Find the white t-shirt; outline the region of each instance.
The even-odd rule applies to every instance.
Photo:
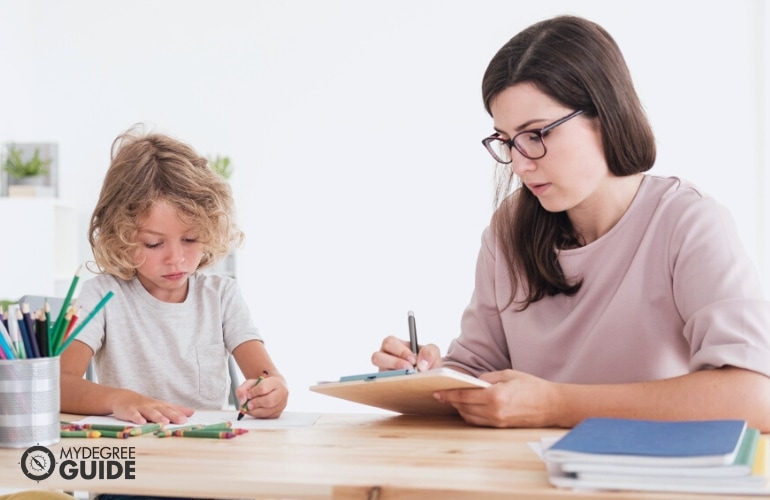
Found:
[[[681,180],[646,175],[626,213],[608,233],[584,247],[559,251],[558,261],[567,277],[583,277],[583,286],[575,296],[548,296],[517,313],[514,306],[499,312],[509,302],[511,290],[508,269],[492,230],[485,230],[477,263],[475,290],[461,321],[461,335],[451,343],[444,364],[463,368],[474,374],[511,368],[553,381],[569,383],[625,383],[669,378],[698,370],[731,365],[770,375],[770,303],[764,299],[756,269],[742,247],[733,220],[722,206]]]
[[[127,281],[104,274],[85,281],[76,304],[83,309],[82,318],[111,290],[115,294],[76,338],[94,350],[94,365],[99,384],[130,389],[158,399],[199,409],[222,409],[227,407],[230,385],[227,361],[229,354],[241,343],[251,340],[262,340],[236,282],[233,278],[196,273],[189,278],[189,292],[184,303],[169,303],[160,301],[147,292],[136,278]]]

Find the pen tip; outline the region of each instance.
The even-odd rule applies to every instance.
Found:
[[[243,418],[244,414],[241,412],[240,412],[237,417],[238,422],[239,421]]]

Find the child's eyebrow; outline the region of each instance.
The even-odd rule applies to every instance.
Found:
[[[143,236],[163,237],[167,236],[164,233],[156,231],[150,230],[139,230],[136,234]]]

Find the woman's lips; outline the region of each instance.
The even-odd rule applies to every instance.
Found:
[[[536,196],[540,196],[550,187],[551,183],[533,183],[531,184],[527,184],[527,188]]]

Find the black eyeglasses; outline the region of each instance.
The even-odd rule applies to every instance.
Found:
[[[482,143],[496,161],[503,164],[508,164],[512,162],[512,157],[511,152],[513,147],[523,156],[529,159],[536,160],[544,157],[547,151],[543,139],[550,131],[574,117],[583,113],[583,110],[577,110],[570,114],[537,130],[531,130],[523,131],[517,134],[513,138],[506,140],[501,138],[498,132],[482,140]]]

